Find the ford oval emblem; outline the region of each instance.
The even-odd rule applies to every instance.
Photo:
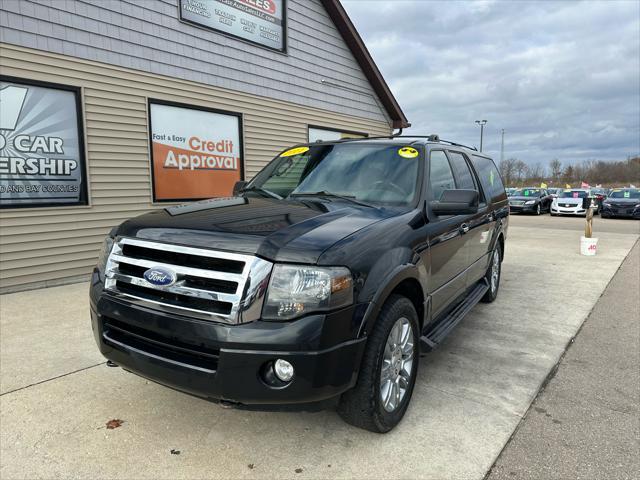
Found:
[[[176,273],[171,270],[167,268],[161,267],[152,267],[144,272],[144,279],[152,285],[164,287],[169,286],[175,283],[177,279]]]

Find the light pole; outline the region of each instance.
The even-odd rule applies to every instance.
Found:
[[[483,148],[483,132],[484,126],[487,122],[487,120],[476,120],[475,123],[479,124],[481,129],[480,142],[480,152],[482,152]]]
[[[501,141],[501,156],[500,158],[501,162],[504,161],[504,136],[505,130],[503,129],[501,129],[502,136]]]

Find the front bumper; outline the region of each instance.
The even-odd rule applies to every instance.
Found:
[[[640,219],[640,209],[633,206],[629,207],[625,206],[611,206],[603,205],[601,212],[602,215],[611,217],[632,218]]]
[[[573,207],[566,207],[554,206],[552,205],[550,210],[552,214],[561,215],[578,215],[585,216],[587,211],[588,210],[581,206]]]
[[[357,327],[367,305],[353,306],[330,314],[310,315],[291,322],[268,322],[260,321],[238,325],[224,325],[130,305],[103,294],[98,275],[94,273],[91,291],[91,320],[95,339],[102,354],[125,369],[156,382],[197,396],[239,404],[265,406],[308,404],[323,401],[337,396],[355,385],[366,339],[357,337]],[[288,361],[295,367],[295,376],[287,386],[268,384],[264,377],[264,370],[279,357]]]
[[[534,213],[536,210],[536,204],[532,204],[534,205],[509,205],[510,214],[511,213]]]

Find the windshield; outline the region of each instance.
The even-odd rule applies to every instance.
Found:
[[[321,144],[294,148],[284,152],[257,175],[247,188],[260,188],[284,197],[291,195],[318,194],[330,194],[339,195],[374,204],[405,205],[413,203],[416,195],[419,175],[420,158],[418,150],[404,145],[393,145],[345,143],[343,144]]]
[[[540,189],[516,189],[512,194],[512,196],[539,196],[540,194]]]
[[[568,190],[566,190],[561,193],[560,197],[563,198],[587,198],[588,196],[588,192],[584,191]]]
[[[609,196],[609,198],[627,198],[640,199],[640,190],[613,190]]]

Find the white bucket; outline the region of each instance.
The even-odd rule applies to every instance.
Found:
[[[598,238],[587,238],[583,236],[581,238],[580,251],[581,255],[590,256],[596,255]]]

